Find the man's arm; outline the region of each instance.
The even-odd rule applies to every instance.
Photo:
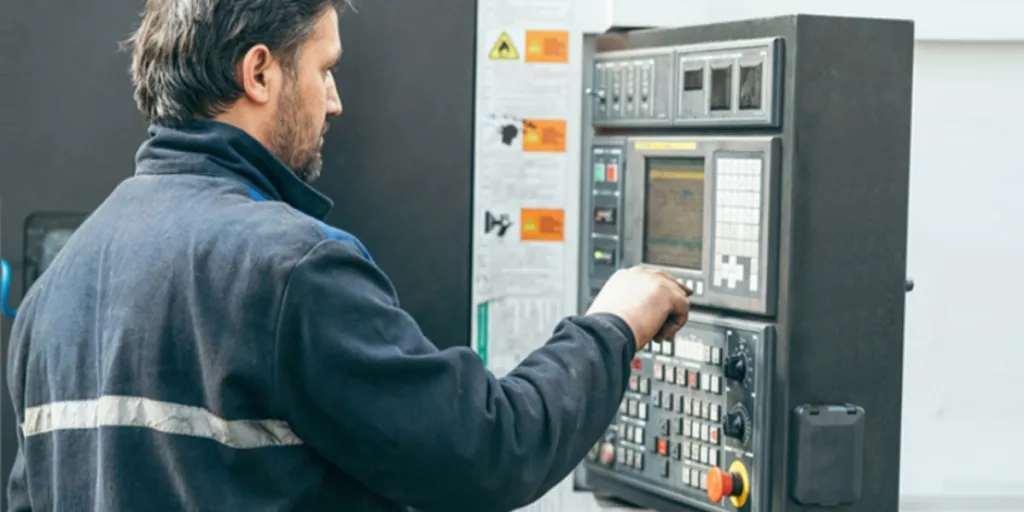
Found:
[[[290,276],[282,306],[276,352],[277,407],[301,439],[355,479],[386,498],[424,510],[509,510],[531,503],[569,474],[609,425],[623,396],[635,347],[632,329],[613,314],[563,319],[548,342],[502,380],[486,371],[479,357],[467,347],[440,351],[424,337],[414,320],[398,307],[393,287],[384,274],[348,243],[330,240],[320,243],[298,264]]]

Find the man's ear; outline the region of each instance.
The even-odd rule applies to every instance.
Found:
[[[238,77],[247,98],[254,103],[263,104],[271,100],[273,92],[279,82],[280,70],[278,63],[266,45],[260,44],[254,46],[248,50],[238,65]]]

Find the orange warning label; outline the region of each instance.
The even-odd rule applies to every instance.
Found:
[[[564,241],[564,210],[558,209],[521,209],[521,230],[520,239],[524,241]]]
[[[524,120],[523,151],[530,152],[566,152],[566,120],[561,120]]]
[[[529,63],[568,63],[569,57],[569,33],[565,31],[526,31],[526,52],[525,61]]]

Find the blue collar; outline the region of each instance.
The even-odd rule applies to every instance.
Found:
[[[322,220],[333,207],[332,201],[301,180],[261,143],[242,130],[231,125],[209,120],[191,120],[186,122],[166,125],[152,125],[149,129],[150,138],[141,145],[136,156],[136,174],[187,174],[229,176],[243,180],[269,199],[283,201],[306,214]]]

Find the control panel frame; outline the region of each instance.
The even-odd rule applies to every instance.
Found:
[[[776,312],[780,199],[778,195],[781,164],[781,137],[771,136],[708,137],[664,136],[637,136],[628,138],[625,172],[624,208],[622,218],[622,265],[627,266],[641,265],[665,271],[695,289],[690,301],[696,305],[770,316]],[[702,270],[693,270],[649,264],[643,261],[646,206],[646,159],[654,157],[699,157],[704,159],[705,171],[704,182]],[[748,259],[742,280],[752,279],[749,285],[757,290],[744,296],[723,291],[737,284],[733,279],[725,288],[716,285],[716,232],[716,203],[721,200],[714,191],[719,177],[718,162],[726,156],[761,160],[759,218],[757,257]],[[735,269],[739,264],[729,262]],[[754,267],[758,273],[752,276]]]
[[[593,123],[594,127],[692,128],[779,127],[782,121],[782,68],[784,61],[784,39],[780,37],[759,38],[601,52],[593,57],[591,85],[587,90],[592,100]],[[727,107],[715,109],[712,105],[713,70],[728,68]],[[747,68],[757,73],[758,89],[751,91],[742,90],[743,74]],[[744,93],[756,93],[757,108],[742,108]],[[690,88],[686,72],[699,72],[697,89]],[[639,83],[642,96],[646,90],[650,97],[634,98]],[[646,108],[650,115],[633,111]],[[645,79],[649,88],[642,88]]]
[[[635,365],[631,378],[642,378],[650,373],[655,361],[667,362],[664,347],[678,346],[692,339],[695,333],[720,330],[726,330],[725,356],[744,355],[750,363],[753,376],[749,381],[753,392],[748,395],[733,382],[728,382],[722,393],[725,407],[720,418],[723,423],[727,412],[741,405],[733,403],[737,396],[750,400],[738,403],[755,410],[749,412],[754,427],[748,444],[742,449],[722,443],[722,454],[714,466],[729,472],[730,463],[740,459],[747,465],[748,481],[756,483],[743,506],[737,507],[727,496],[718,504],[697,500],[683,492],[649,478],[607,467],[599,461],[599,445],[586,461],[587,478],[608,480],[626,485],[685,507],[680,511],[696,509],[711,512],[764,512],[770,510],[773,428],[771,414],[773,406],[773,381],[776,345],[776,328],[774,323],[742,319],[724,315],[696,311],[691,313],[688,323],[672,342],[660,343],[653,342],[637,355],[642,364],[646,363],[645,371],[637,371]],[[620,413],[609,427],[609,438],[615,439],[618,463],[621,457],[620,450],[633,440],[626,439],[625,443],[615,434],[628,410],[626,402],[653,392],[653,385],[659,383],[651,381],[646,392],[631,390],[626,393]],[[761,336],[755,347],[738,352],[729,344],[728,337],[734,331],[742,331],[748,335]],[[653,432],[655,409],[645,407],[641,425]],[[646,436],[641,445],[647,449],[653,436]],[[681,467],[688,467],[677,460]],[[629,423],[637,422],[630,417]],[[698,490],[696,483],[691,486]]]

